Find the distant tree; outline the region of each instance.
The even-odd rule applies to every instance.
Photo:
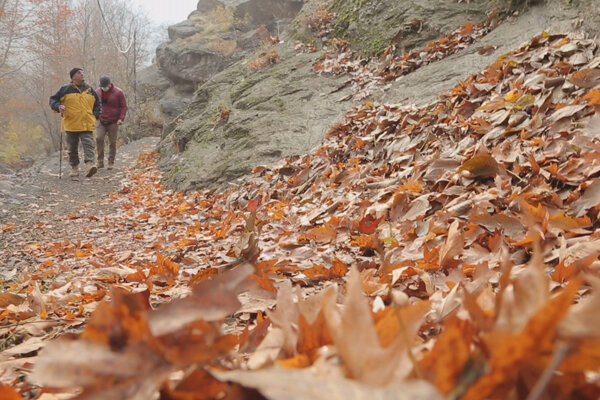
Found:
[[[60,86],[68,81],[68,71],[76,65],[85,69],[88,84],[97,87],[100,76],[107,75],[124,90],[129,100],[130,115],[134,115],[137,109],[135,81],[138,69],[147,62],[151,54],[149,47],[152,25],[143,12],[135,9],[125,0],[0,0],[0,148],[6,141],[28,143],[30,138],[43,129],[44,135],[38,139],[41,148],[30,149],[35,153],[59,150],[61,121],[48,105],[48,99]],[[28,152],[27,148],[16,144],[10,147],[10,159]]]

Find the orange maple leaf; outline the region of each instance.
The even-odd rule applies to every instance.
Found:
[[[374,235],[368,235],[362,234],[352,238],[351,243],[351,245],[354,245],[364,249],[373,249],[377,248],[377,243],[376,239]]]
[[[442,245],[430,249],[425,245],[423,250],[424,254],[424,258],[421,260],[417,260],[416,265],[417,268],[427,271],[437,270],[440,269],[439,260],[439,256]]]
[[[218,269],[210,267],[203,269],[199,271],[191,278],[190,283],[191,284],[195,284],[218,274]]]
[[[298,338],[297,349],[299,353],[309,355],[311,358],[317,355],[313,353],[321,347],[327,345],[332,344],[333,340],[328,330],[323,310],[321,310],[313,322],[309,323],[304,315],[300,312],[298,326]]]
[[[472,33],[474,26],[472,23],[468,22],[466,22],[464,28],[458,33],[461,35],[469,35]]]
[[[424,355],[423,359],[419,363],[425,375],[442,393],[447,394],[455,387],[458,379],[465,367],[471,356],[471,345],[474,334],[474,330],[470,321],[461,319],[454,315],[445,322],[443,331],[437,339],[433,348]]]
[[[320,244],[326,244],[333,243],[337,236],[337,230],[333,226],[329,224],[324,224],[326,225],[316,227],[311,229],[307,231],[302,235],[298,236],[298,241],[301,242],[305,240],[312,240]]]
[[[513,382],[521,368],[538,355],[552,353],[553,341],[557,325],[567,312],[581,284],[581,280],[575,280],[562,290],[559,295],[553,298],[531,318],[521,333],[509,335],[499,332],[493,332],[487,336],[488,347],[491,352],[491,358],[488,362],[490,367],[490,372],[483,376],[470,386],[463,398],[466,400],[486,398],[492,395],[499,395],[498,389]]]
[[[22,397],[12,388],[11,387],[0,384],[0,398],[4,400],[22,400]]]
[[[266,276],[259,276],[255,274],[253,274],[249,276],[249,278],[257,283],[259,288],[273,293],[277,293],[277,288],[274,286],[272,281]]]
[[[583,99],[588,100],[588,105],[592,106],[596,106],[600,105],[600,89],[592,89],[589,93],[583,96]]]
[[[358,228],[358,229],[361,233],[369,235],[374,233],[376,230],[379,224],[382,220],[384,216],[374,219],[369,215],[367,215],[359,221]]]
[[[325,268],[324,266],[318,265],[308,269],[301,271],[310,279],[318,279],[316,278],[325,279],[340,278],[345,276],[348,270],[347,266],[337,258],[334,258],[333,265],[329,268]]]

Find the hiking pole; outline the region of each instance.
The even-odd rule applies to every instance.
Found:
[[[59,180],[62,179],[62,156],[63,146],[62,141],[63,143],[63,131],[61,128],[60,133],[60,138],[59,157]]]

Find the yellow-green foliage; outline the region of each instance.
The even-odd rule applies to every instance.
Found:
[[[36,157],[45,154],[43,135],[43,128],[39,125],[35,125],[25,121],[11,120],[0,127],[0,162],[8,164],[13,164],[19,161],[21,157]]]

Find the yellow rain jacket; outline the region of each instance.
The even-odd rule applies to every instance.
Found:
[[[99,118],[101,111],[101,104],[99,98],[94,90],[85,83],[79,86],[72,84],[64,85],[51,97],[49,102],[50,106],[53,110],[58,112],[61,104],[65,106],[65,110],[63,116],[63,130],[67,132],[94,132],[96,119]]]

